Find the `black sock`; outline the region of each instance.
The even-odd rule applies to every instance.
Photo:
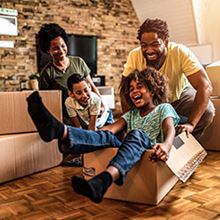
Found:
[[[72,179],[72,186],[75,192],[79,194],[83,195],[89,198],[94,202],[99,203],[101,202],[105,193],[109,187],[112,183],[112,178],[111,174],[106,171],[105,171],[87,181],[83,177],[77,176],[73,176]]]
[[[41,138],[46,142],[48,142],[54,139],[58,139],[62,138],[64,131],[64,124],[60,122],[51,114],[50,113],[44,105],[38,91],[34,91],[27,99],[28,105],[28,111],[38,131]]]

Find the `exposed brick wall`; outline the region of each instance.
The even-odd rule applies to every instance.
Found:
[[[24,74],[28,75],[37,71],[36,43],[35,35],[39,30],[42,23],[56,22],[65,29],[67,33],[76,34],[95,35],[99,36],[98,41],[98,74],[106,75],[106,85],[114,87],[116,98],[116,112],[120,110],[118,92],[118,88],[122,70],[129,51],[137,45],[136,34],[138,28],[140,24],[137,17],[130,0],[42,0],[1,0],[0,7],[5,8],[17,9],[18,13],[18,36],[0,36],[0,40],[13,40],[16,46],[12,49],[0,48],[0,75]]]

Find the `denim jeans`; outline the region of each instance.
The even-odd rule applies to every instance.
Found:
[[[119,141],[116,136],[109,131],[98,131],[86,130],[73,127],[67,126],[68,131],[69,143],[68,153],[81,154],[91,152],[102,149],[107,148],[119,148],[117,153],[114,158],[110,161],[108,166],[114,166],[119,170],[120,174],[120,178],[115,183],[122,186],[125,177],[127,173],[141,158],[141,157],[146,150],[152,148],[148,137],[145,132],[141,129],[135,129],[129,132],[126,136],[123,142]]]

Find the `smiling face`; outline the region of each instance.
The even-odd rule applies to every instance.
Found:
[[[134,104],[136,108],[146,111],[147,111],[153,107],[154,106],[153,101],[153,95],[149,90],[146,85],[137,79],[133,79],[132,81],[131,79],[129,90],[129,96],[131,100]]]
[[[65,60],[66,59],[67,51],[67,46],[65,42],[62,37],[58,37],[54,38],[54,39],[50,41],[50,47],[49,52],[51,56],[55,62],[60,62]]]
[[[73,85],[73,88],[71,93],[70,95],[76,99],[81,106],[85,107],[87,106],[89,102],[91,89],[87,82],[84,80],[78,83],[74,83]]]
[[[157,33],[151,32],[146,32],[142,34],[140,42],[141,46],[142,53],[146,60],[148,65],[151,66],[152,66],[156,69],[159,69],[162,65],[164,61],[167,54],[167,47],[168,41],[169,40],[165,41],[158,37]]]

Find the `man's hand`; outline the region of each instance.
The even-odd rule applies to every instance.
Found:
[[[176,129],[176,133],[177,135],[183,132],[186,132],[187,137],[193,132],[194,128],[194,126],[192,124],[188,123],[184,124],[182,124],[177,126]]]

